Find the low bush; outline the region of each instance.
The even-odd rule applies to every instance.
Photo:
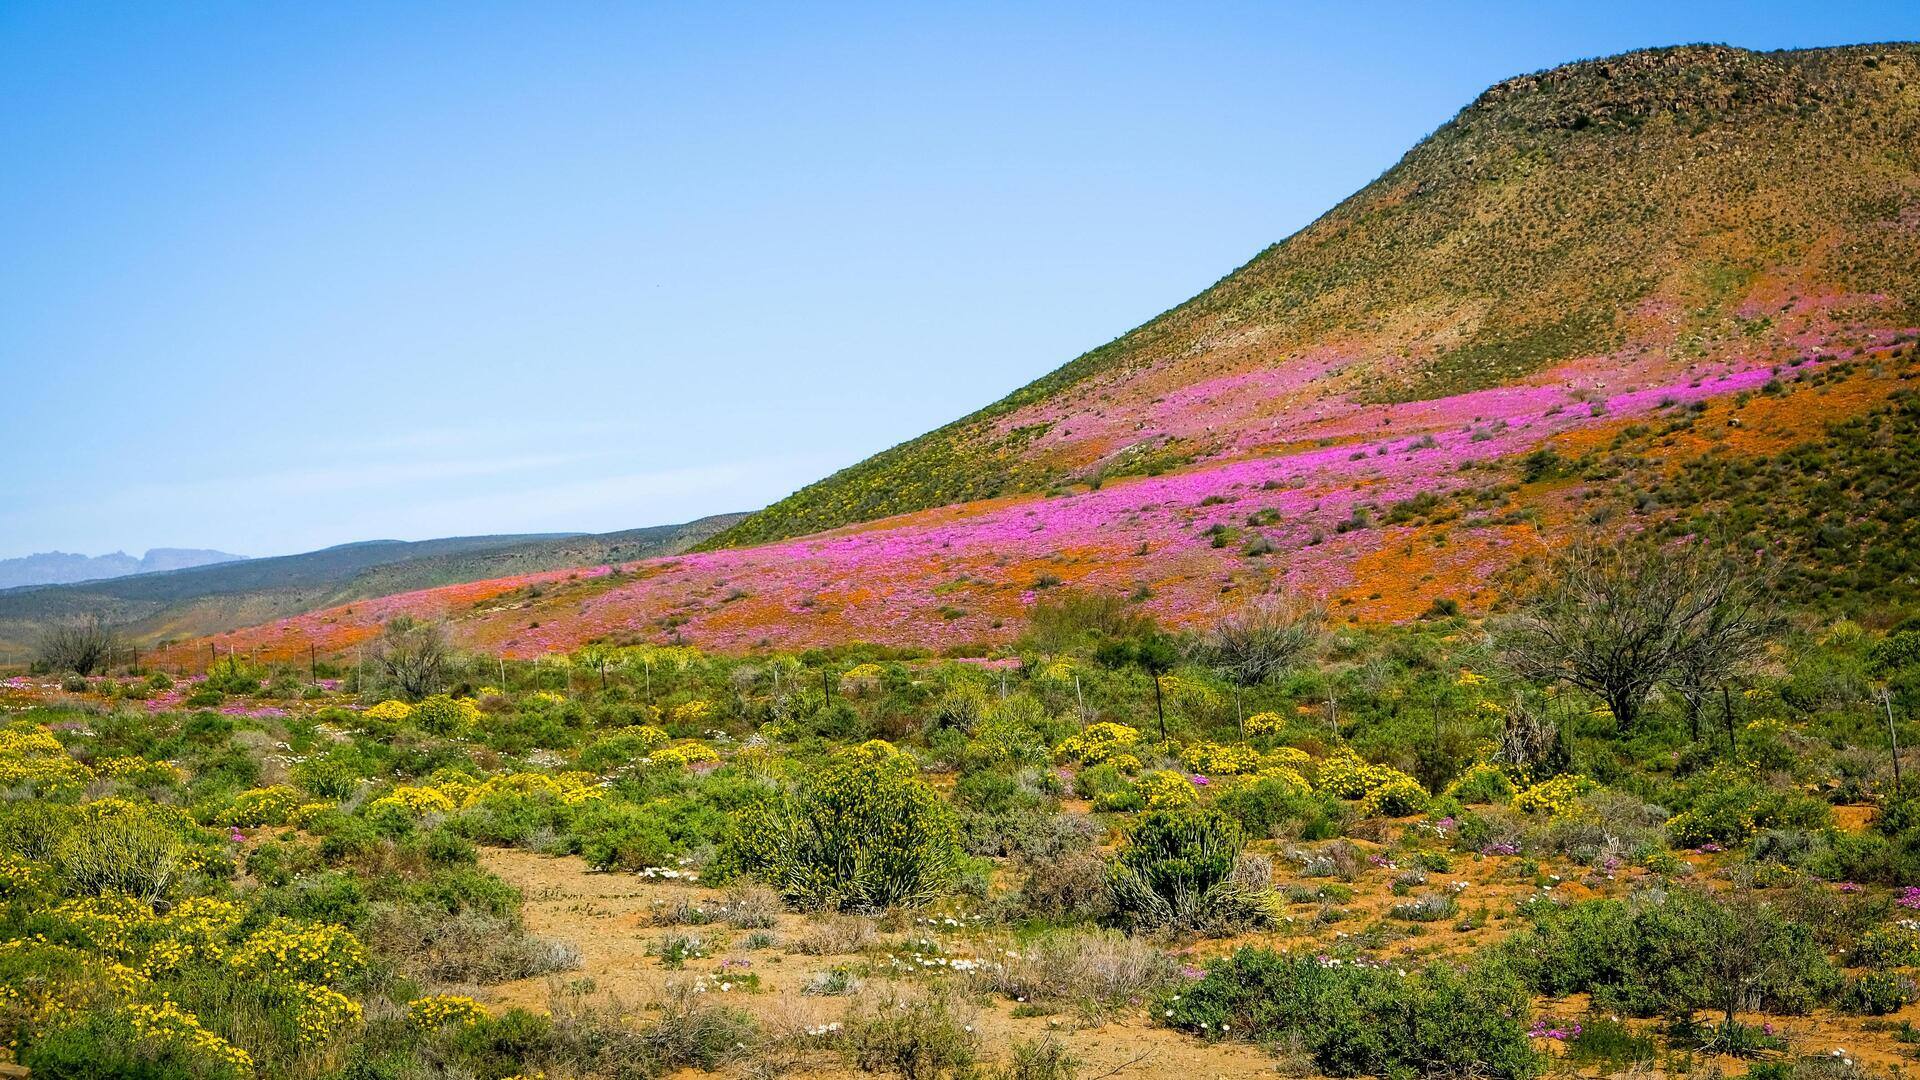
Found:
[[[850,1065],[867,1072],[890,1071],[907,1080],[927,1080],[944,1075],[964,1075],[974,1067],[978,1054],[978,1041],[963,1003],[951,995],[931,993],[907,996],[893,990],[860,1003],[849,1012],[842,1035],[845,1056]]]
[[[1208,965],[1204,977],[1164,997],[1158,1010],[1168,1025],[1205,1038],[1231,1038],[1262,1042],[1297,1036],[1319,1070],[1331,1076],[1474,1075],[1502,1078],[1530,1077],[1544,1064],[1530,1047],[1524,1022],[1531,1002],[1525,985],[1512,971],[1496,963],[1458,969],[1440,963],[1416,973],[1262,949],[1245,948]]]
[[[1244,924],[1260,916],[1259,898],[1234,877],[1234,866],[1246,841],[1237,823],[1214,809],[1147,812],[1132,828],[1109,873],[1109,894],[1115,913],[1136,927],[1192,930],[1228,928]]]
[[[862,912],[924,903],[936,897],[954,880],[959,864],[958,830],[952,810],[918,774],[912,759],[892,752],[870,757],[854,751],[843,755],[793,793],[774,796],[746,808],[725,840],[710,877],[723,881],[744,874],[762,879],[795,906]]]

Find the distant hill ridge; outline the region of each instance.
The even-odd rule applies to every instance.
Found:
[[[137,559],[121,551],[95,556],[53,551],[0,560],[0,589],[98,580],[236,561],[247,557],[209,549],[153,548]]]
[[[26,657],[40,628],[52,621],[97,613],[122,626],[139,643],[199,636],[329,605],[398,592],[677,551],[739,520],[742,515],[727,513],[686,523],[599,534],[536,534],[457,537],[414,542],[383,540],[350,543],[302,554],[245,560],[91,582],[0,591],[0,661]]]

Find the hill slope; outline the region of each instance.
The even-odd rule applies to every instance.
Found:
[[[1012,638],[1036,598],[1065,585],[1121,593],[1169,623],[1199,623],[1267,591],[1314,592],[1351,620],[1395,620],[1497,604],[1515,565],[1574,536],[1615,529],[1703,530],[1722,509],[1755,544],[1803,565],[1810,598],[1881,621],[1920,600],[1902,462],[1920,457],[1911,404],[1920,303],[1920,47],[1906,44],[1763,54],[1717,47],[1662,49],[1578,64],[1496,85],[1362,192],[1192,300],[980,412],[820,482],[720,534],[704,551],[587,571],[511,577],[339,606],[223,637],[228,645],[291,655],[350,647],[399,612],[447,619],[467,644],[525,657],[596,641],[685,641],[726,649],[870,642],[967,650]],[[1840,471],[1824,484],[1778,483],[1812,461]]]
[[[98,613],[123,626],[136,642],[153,643],[170,638],[196,637],[353,600],[496,577],[676,552],[740,519],[740,515],[719,515],[688,523],[601,534],[549,534],[460,537],[413,542],[373,541],[342,545],[313,552],[73,585],[0,591],[0,659],[26,656],[40,627],[56,619]]]
[[[1620,364],[1657,352],[1675,360],[1743,355],[1861,327],[1920,323],[1920,260],[1916,260],[1915,148],[1920,145],[1920,48],[1904,44],[1765,53],[1702,45],[1637,52],[1512,79],[1492,87],[1375,181],[1294,236],[1274,245],[1200,295],[980,411],[809,486],[715,538],[709,548],[764,542],[927,507],[1269,451],[1298,433],[1286,421],[1384,402],[1430,398],[1528,379],[1556,364],[1604,354]]]

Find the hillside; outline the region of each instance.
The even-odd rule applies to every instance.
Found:
[[[969,652],[1010,641],[1046,590],[1074,586],[1121,594],[1171,625],[1198,625],[1267,591],[1311,592],[1354,622],[1496,607],[1520,563],[1593,530],[1704,530],[1738,522],[1815,585],[1807,599],[1884,625],[1916,598],[1901,463],[1918,454],[1910,408],[1920,283],[1920,47],[1904,44],[1768,54],[1705,46],[1646,51],[1510,80],[1489,90],[1373,184],[1194,299],[980,412],[814,485],[721,533],[696,553],[576,572],[510,577],[338,606],[221,638],[229,646],[289,653],[350,647],[397,613],[443,618],[472,646],[528,657],[596,641],[682,641],[731,650],[867,642]],[[1810,459],[1834,472],[1826,484],[1755,481],[1792,476]]]
[[[135,643],[152,644],[171,638],[196,637],[358,599],[502,576],[675,552],[739,519],[737,515],[719,515],[680,525],[657,526],[604,534],[504,535],[448,538],[414,542],[373,541],[342,545],[313,552],[74,585],[0,591],[0,659],[25,657],[40,627],[53,620],[98,612],[124,627]]]
[[[1517,382],[1550,385],[1570,361],[1598,374],[1652,363],[1670,372],[1689,362],[1768,357],[1863,329],[1920,323],[1914,147],[1920,144],[1920,49],[1899,44],[1767,53],[1704,45],[1659,49],[1570,65],[1496,84],[1381,176],[1302,231],[1270,247],[1198,296],[975,413],[809,486],[713,539],[709,548],[765,542],[928,507],[1269,453],[1306,438],[1363,431],[1379,403],[1423,400]]]
[[[138,574],[161,572],[239,560],[246,557],[208,549],[154,548],[138,559],[120,551],[98,556],[53,551],[0,560],[0,589],[100,580]]]

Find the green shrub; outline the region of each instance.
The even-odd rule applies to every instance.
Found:
[[[61,840],[54,854],[55,865],[71,891],[84,895],[122,893],[150,903],[173,896],[184,873],[185,846],[176,834],[143,812],[127,810],[81,822]]]
[[[1596,1006],[1640,1016],[1669,1015],[1742,1003],[1755,996],[1768,1011],[1803,1013],[1832,995],[1841,978],[1807,927],[1750,895],[1726,903],[1700,891],[1676,888],[1663,896],[1630,900],[1591,900],[1563,906],[1540,900],[1525,907],[1535,927],[1508,942],[1518,965],[1539,992],[1553,996],[1590,993]]]
[[[954,812],[918,774],[912,759],[901,755],[867,756],[858,748],[835,759],[793,792],[776,794],[747,807],[737,817],[708,876],[721,881],[744,873],[759,877],[799,908],[873,911],[896,905],[916,905],[933,899],[953,881],[961,854]]]
[[[1848,981],[1841,1003],[1847,1011],[1863,1015],[1880,1016],[1895,1012],[1916,1000],[1916,985],[1913,978],[1898,972],[1881,970],[1864,973]]]
[[[1306,955],[1247,948],[1208,965],[1205,976],[1163,999],[1159,1009],[1168,1025],[1204,1037],[1227,1037],[1259,1042],[1297,1036],[1319,1070],[1333,1076],[1476,1075],[1504,1078],[1530,1077],[1540,1070],[1542,1062],[1530,1048],[1524,1021],[1531,1003],[1526,988],[1512,972],[1494,963],[1460,970],[1440,963],[1412,975],[1383,967],[1341,964]]]
[[[844,1052],[849,1063],[866,1072],[890,1071],[907,1080],[927,1080],[944,1075],[962,1076],[970,1072],[978,1055],[978,1040],[971,1027],[958,1012],[954,1000],[936,993],[907,998],[890,994],[850,1012],[843,1035]]]
[[[1246,841],[1238,823],[1211,808],[1148,812],[1133,826],[1108,875],[1109,894],[1115,913],[1140,927],[1194,929],[1230,926],[1247,921],[1257,913],[1257,899],[1233,877],[1234,865]]]

